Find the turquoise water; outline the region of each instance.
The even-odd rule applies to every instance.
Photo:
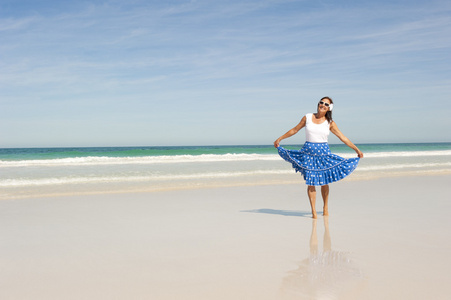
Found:
[[[252,145],[250,146],[192,146],[160,147],[85,147],[63,148],[0,148],[0,161],[48,159],[54,159],[84,157],[134,157],[157,156],[193,155],[212,154],[216,155],[231,154],[274,154],[278,151],[271,145]],[[385,144],[359,144],[358,146],[364,153],[387,152],[437,151],[446,150],[451,150],[451,143],[387,143]],[[331,152],[348,153],[353,153],[353,150],[342,144],[334,145],[330,145]],[[293,149],[298,149],[302,145],[282,145],[286,148]]]
[[[36,148],[0,149],[0,199],[93,193],[167,190],[183,188],[194,188],[256,184],[302,183],[301,175],[295,174],[290,165],[280,158],[276,149],[271,145],[255,146],[206,146],[174,147],[103,147],[81,148]],[[349,176],[349,180],[393,176],[451,174],[451,143],[412,143],[410,144],[362,144],[358,146],[366,156],[360,162],[355,172]],[[344,145],[330,145],[332,152],[347,158],[357,156],[353,150]],[[282,145],[286,148],[297,149],[302,145]]]

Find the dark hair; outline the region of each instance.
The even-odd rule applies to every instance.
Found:
[[[332,116],[332,111],[328,110],[330,111],[327,111],[325,116],[329,124],[330,123],[333,121]],[[326,99],[330,101],[330,104],[333,104],[333,100],[329,97],[324,97],[319,100],[321,101]],[[318,102],[318,106],[319,108],[319,104]]]

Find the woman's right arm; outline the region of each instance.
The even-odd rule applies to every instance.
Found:
[[[283,139],[285,139],[294,135],[306,125],[306,117],[304,116],[298,125],[297,125],[293,128],[277,139],[274,143],[275,148],[279,147],[280,143]]]

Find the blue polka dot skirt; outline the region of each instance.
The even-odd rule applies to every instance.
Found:
[[[301,172],[307,185],[316,186],[320,186],[341,180],[352,173],[358,165],[360,158],[356,158],[346,159],[331,153],[328,143],[314,143],[306,142],[301,150],[289,150],[282,147],[277,148],[281,157],[288,162],[291,163],[296,172]]]

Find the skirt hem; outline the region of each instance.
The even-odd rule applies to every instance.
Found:
[[[306,142],[301,150],[289,150],[282,147],[278,147],[279,155],[287,162],[291,163],[296,172],[300,172],[302,174],[307,185],[314,186],[321,186],[341,180],[350,175],[356,168],[360,159],[356,158],[346,159],[331,153],[327,143],[314,143]]]

